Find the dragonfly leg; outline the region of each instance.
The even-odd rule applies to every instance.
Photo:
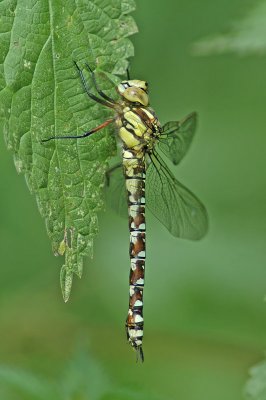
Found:
[[[78,71],[81,78],[82,83],[85,90],[87,94],[92,100],[110,108],[114,108],[114,105],[109,102],[97,97],[92,93],[91,93],[86,81],[85,77],[82,71],[76,62],[74,60],[74,65],[75,65]]]
[[[102,129],[111,123],[114,122],[114,118],[107,120],[98,126],[89,131],[84,133],[84,134],[76,136],[56,136],[41,140],[42,143],[45,142],[52,140],[59,139],[76,139],[83,138],[89,136],[94,133]]]
[[[126,71],[127,73],[127,80],[130,80],[130,75],[129,66]]]
[[[91,75],[94,85],[99,95],[103,97],[106,100],[111,103],[115,104],[115,101],[110,97],[103,92],[99,87],[97,83],[94,71],[91,68],[88,63],[85,63],[85,65],[89,71]]]
[[[110,184],[110,178],[113,172],[119,168],[123,167],[122,166],[122,163],[118,162],[120,163],[117,163],[106,171],[106,183],[108,187]]]

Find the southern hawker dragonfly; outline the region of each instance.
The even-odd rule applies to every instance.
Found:
[[[43,142],[55,139],[79,139],[87,137],[112,123],[117,127],[118,135],[122,144],[122,169],[114,167],[108,174],[108,180],[113,193],[117,198],[111,202],[121,215],[124,209],[124,204],[128,204],[129,229],[130,233],[130,260],[131,264],[129,282],[129,308],[126,323],[126,328],[128,343],[137,351],[137,358],[143,361],[144,357],[142,347],[144,322],[143,315],[143,297],[146,254],[146,237],[145,210],[146,204],[151,211],[165,226],[173,236],[186,239],[197,240],[204,236],[207,230],[208,221],[206,209],[197,197],[184,186],[175,178],[162,158],[162,153],[175,165],[179,164],[188,150],[194,135],[196,126],[196,113],[192,113],[180,121],[169,122],[162,126],[153,110],[149,107],[148,86],[147,82],[140,80],[124,80],[116,87],[119,97],[117,101],[110,97],[99,88],[95,75],[89,65],[85,64],[91,76],[93,84],[98,94],[92,93],[79,66],[75,63],[87,95],[93,100],[114,110],[114,116],[88,132],[78,136],[57,136],[44,139]]]

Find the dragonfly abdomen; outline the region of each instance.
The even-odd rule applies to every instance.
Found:
[[[130,230],[130,247],[129,252],[131,263],[129,282],[130,287],[129,292],[129,308],[126,322],[127,336],[129,342],[136,351],[141,360],[143,360],[142,344],[144,319],[143,318],[143,295],[146,251],[145,247],[146,243],[145,207],[145,163],[143,157],[138,158],[128,150],[124,152],[123,162],[128,196],[129,230]]]

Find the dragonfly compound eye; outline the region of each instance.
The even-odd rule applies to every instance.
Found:
[[[130,87],[126,89],[121,94],[124,98],[130,102],[136,103],[135,102],[139,103],[144,106],[148,106],[149,100],[147,93],[142,89],[138,87]]]

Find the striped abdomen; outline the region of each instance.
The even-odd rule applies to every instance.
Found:
[[[145,241],[146,237],[145,218],[145,163],[143,154],[137,154],[131,150],[125,150],[123,153],[123,161],[128,197],[129,226],[130,232],[130,255],[131,265],[129,281],[130,286],[129,293],[129,308],[126,322],[127,336],[129,342],[137,352],[141,360],[143,360],[142,342],[143,334],[143,294],[144,282],[145,260]]]

